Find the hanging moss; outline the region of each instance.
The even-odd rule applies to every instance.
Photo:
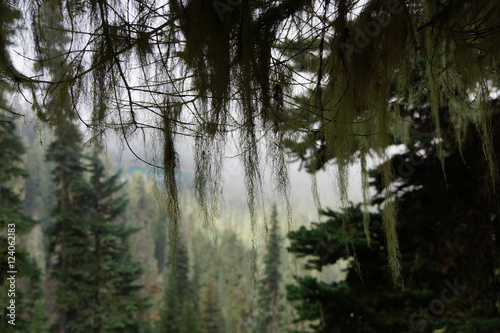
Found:
[[[129,7],[119,1],[97,0],[88,2],[44,0],[31,4],[26,14],[32,26],[38,69],[52,68],[35,78],[21,78],[5,70],[8,60],[2,47],[2,73],[13,82],[23,81],[32,90],[33,104],[40,119],[48,123],[81,117],[77,111],[85,106],[92,113],[88,125],[96,135],[108,129],[117,130],[126,142],[137,132],[148,130],[161,133],[163,144],[161,166],[164,172],[166,207],[174,236],[180,217],[175,170],[178,166],[176,139],[180,136],[195,137],[195,194],[205,221],[213,227],[222,191],[222,163],[227,140],[232,136],[239,140],[239,155],[244,167],[251,224],[254,234],[262,187],[260,138],[265,136],[274,185],[287,205],[288,224],[292,223],[286,155],[288,147],[294,147],[296,156],[306,161],[307,170],[315,173],[335,161],[339,196],[344,206],[350,201],[347,194],[349,167],[355,156],[361,157],[365,215],[368,195],[366,160],[369,151],[385,159],[388,147],[395,142],[411,145],[409,131],[434,132],[444,172],[444,140],[454,138],[461,149],[468,123],[474,123],[482,135],[484,153],[493,183],[498,179],[492,139],[490,89],[498,87],[500,6],[488,0],[414,1],[333,1],[285,0],[272,2],[259,0],[218,2],[198,0],[175,0],[161,5],[151,0],[139,0]],[[389,264],[395,280],[399,278],[395,199],[387,189],[384,218]],[[392,171],[384,167],[384,184],[390,189]],[[349,223],[346,219],[343,230],[349,236]],[[0,38],[6,39],[6,28],[2,27]],[[312,192],[319,208],[319,197]]]

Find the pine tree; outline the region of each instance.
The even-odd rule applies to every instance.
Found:
[[[280,300],[281,296],[280,287],[281,276],[280,269],[280,256],[281,242],[279,230],[279,222],[278,222],[276,205],[273,205],[271,217],[271,226],[268,237],[267,246],[267,251],[264,260],[264,274],[259,291],[258,308],[259,314],[257,320],[257,326],[255,331],[264,333],[266,332],[275,333],[281,330],[280,311]]]

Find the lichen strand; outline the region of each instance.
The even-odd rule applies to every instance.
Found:
[[[370,216],[368,208],[369,203],[370,199],[369,190],[368,174],[366,157],[368,153],[365,145],[360,151],[361,177],[362,188],[363,198],[363,227],[367,242],[369,248],[371,246],[371,242],[369,228]]]
[[[497,174],[491,140],[491,126],[488,122],[491,100],[487,91],[497,74],[498,45],[489,32],[495,30],[493,17],[499,18],[498,7],[485,2],[480,5],[465,1],[455,1],[468,7],[471,11],[458,13],[455,4],[451,7],[434,6],[427,2],[426,11],[415,15],[408,14],[418,7],[408,9],[401,4],[401,8],[390,15],[389,24],[378,33],[366,38],[362,46],[350,53],[342,50],[342,43],[360,46],[353,40],[356,33],[376,21],[377,2],[370,2],[366,8],[372,6],[371,10],[362,11],[355,21],[337,19],[336,24],[343,21],[351,33],[346,36],[344,27],[337,27],[338,32],[333,39],[330,59],[324,62],[330,67],[329,81],[323,103],[324,107],[325,141],[330,156],[335,156],[339,172],[340,197],[344,199],[346,187],[345,169],[352,152],[364,145],[384,156],[391,135],[404,143],[409,143],[409,119],[418,108],[429,108],[437,141],[438,155],[444,172],[443,131],[452,126],[441,122],[448,114],[456,128],[455,132],[459,146],[463,143],[467,122],[475,122],[483,136],[484,153],[489,165],[492,179],[496,179]],[[384,165],[383,171],[386,189],[384,212],[384,227],[386,235],[389,264],[395,281],[400,278],[396,226],[396,212],[394,198],[390,191],[391,171]],[[477,96],[476,107],[469,96],[473,93]],[[367,142],[362,142],[355,138],[366,134]],[[423,63],[417,60],[423,56]]]
[[[460,150],[465,136],[465,131],[468,123],[473,122],[481,133],[484,153],[489,166],[492,182],[497,178],[497,172],[494,152],[492,147],[490,118],[492,110],[489,91],[494,82],[498,80],[498,60],[500,56],[500,46],[497,41],[497,35],[491,32],[497,29],[498,18],[500,20],[500,9],[497,5],[487,1],[479,1],[473,2],[461,0],[456,0],[456,6],[441,8],[429,6],[426,15],[428,21],[436,24],[431,28],[426,29],[425,37],[427,59],[428,81],[432,73],[434,77],[433,82],[429,82],[434,121],[438,123],[441,108],[449,108],[451,120]],[[436,135],[440,134],[440,126],[436,126]],[[438,76],[441,84],[435,81]]]
[[[276,159],[272,166],[277,190],[287,199],[289,186],[281,142],[305,135],[307,140],[300,148],[301,157],[311,157],[308,167],[313,173],[332,160],[336,161],[341,202],[347,205],[348,171],[354,156],[361,151],[364,195],[366,204],[366,157],[369,151],[384,157],[389,145],[396,141],[411,144],[408,131],[436,132],[439,157],[444,170],[445,139],[454,138],[461,149],[468,124],[473,123],[480,130],[484,152],[493,182],[498,180],[491,131],[492,98],[490,92],[498,87],[498,64],[500,60],[500,45],[497,41],[500,6],[489,0],[413,1],[327,1],[319,4],[310,0],[252,1],[231,2],[230,9],[219,13],[210,0],[175,0],[160,5],[152,1],[138,0],[136,6],[128,7],[118,1],[96,0],[89,3],[74,0],[65,7],[61,1],[45,0],[31,4],[35,8],[27,12],[33,19],[35,45],[44,68],[52,69],[41,78],[54,83],[36,82],[48,92],[40,95],[33,87],[32,93],[40,120],[50,122],[75,117],[77,108],[90,101],[92,113],[90,126],[97,132],[110,128],[118,130],[125,140],[137,129],[159,131],[164,139],[163,162],[169,222],[176,226],[179,216],[175,170],[176,166],[175,133],[195,137],[196,194],[206,220],[213,221],[217,214],[217,202],[222,188],[220,168],[228,132],[240,139],[239,151],[244,167],[252,231],[255,226],[261,186],[258,139],[262,136],[273,137],[270,121],[277,120]],[[384,183],[387,187],[384,211],[384,223],[390,267],[394,278],[400,278],[394,199],[390,191],[391,171],[384,165]],[[299,58],[308,69],[300,71],[300,98],[292,95],[299,76],[290,74]],[[273,90],[279,85],[285,94],[283,111],[273,99]],[[433,119],[433,124],[426,123],[423,131],[410,123],[415,114],[421,114],[420,120]],[[164,108],[164,99],[174,97],[183,109]],[[301,35],[295,49],[282,31]],[[64,38],[54,38],[54,34],[64,35],[61,31],[73,31]],[[53,22],[55,12],[62,17]],[[346,223],[344,229],[348,235],[349,227]]]
[[[165,207],[167,219],[169,222],[169,229],[170,247],[172,255],[175,257],[176,248],[178,237],[179,228],[178,223],[180,219],[180,214],[178,194],[179,190],[177,180],[178,158],[177,153],[175,150],[175,123],[170,117],[167,110],[171,109],[168,102],[165,109],[167,112],[163,116],[163,159],[163,173],[165,188]]]
[[[426,77],[429,95],[431,114],[435,127],[435,134],[437,141],[438,157],[440,161],[444,177],[446,177],[445,168],[445,164],[442,146],[442,138],[439,108],[442,104],[440,99],[442,90],[439,84],[439,75],[437,71],[440,67],[441,53],[438,46],[433,44],[433,40],[430,36],[426,36],[425,52],[426,62]],[[430,34],[429,30],[426,34]]]
[[[215,236],[215,223],[219,216],[219,210],[218,205],[219,201],[222,196],[223,181],[222,176],[224,152],[225,150],[225,139],[222,135],[218,134],[203,136],[197,136],[195,139],[194,153],[195,159],[195,177],[194,182],[195,196],[200,207],[200,213],[203,219],[205,225],[209,227]]]
[[[244,169],[245,177],[245,184],[247,191],[247,203],[249,210],[252,237],[252,280],[254,285],[256,285],[256,270],[257,254],[255,238],[256,237],[257,213],[260,204],[259,195],[262,191],[262,183],[260,170],[258,149],[256,136],[253,121],[254,118],[251,115],[245,120],[251,124],[250,126],[246,125],[246,133],[240,138],[243,151],[241,158]]]
[[[393,73],[405,64],[401,57],[401,50],[406,48],[407,29],[401,29],[402,23],[395,18],[392,22],[393,33],[382,34],[373,38],[358,55],[354,52],[348,60],[342,50],[343,36],[339,33],[332,45],[332,51],[330,59],[326,63],[331,65],[328,84],[323,102],[325,108],[323,115],[327,119],[323,119],[325,136],[325,144],[328,150],[328,155],[335,156],[338,170],[338,181],[341,201],[344,206],[348,204],[347,189],[348,167],[356,151],[361,151],[365,205],[368,204],[366,171],[366,155],[371,148],[380,155],[385,156],[386,149],[390,144],[390,132],[404,133],[407,126],[400,115],[391,111],[388,101],[391,97],[391,86]],[[397,238],[395,234],[395,210],[389,203],[387,207],[385,232],[389,243],[388,250],[389,260],[391,269],[398,269],[399,265],[397,257]],[[362,27],[366,24],[368,19],[365,15],[361,15],[358,22],[353,23]],[[348,238],[350,227],[349,219],[345,219],[343,225],[344,232]],[[365,212],[365,231],[368,231],[368,214]],[[391,193],[387,191],[385,199],[391,201]],[[391,174],[387,173],[387,184],[390,184]],[[399,276],[399,272],[393,272],[395,278]],[[349,239],[344,239],[347,246]],[[369,233],[366,238],[369,242]],[[357,27],[351,27],[354,31]]]

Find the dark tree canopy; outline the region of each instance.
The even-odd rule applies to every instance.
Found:
[[[456,141],[462,144],[467,124],[473,123],[479,130],[492,181],[497,179],[491,134],[492,96],[498,86],[499,35],[500,7],[494,0],[388,1],[324,0],[238,1],[173,0],[169,1],[51,0],[18,2],[25,16],[18,20],[30,29],[18,30],[27,46],[26,63],[34,69],[23,73],[13,65],[7,41],[13,41],[15,18],[20,16],[12,1],[2,0],[0,4],[7,16],[0,30],[0,68],[2,81],[16,85],[37,111],[38,119],[51,124],[78,117],[98,138],[107,129],[119,131],[128,148],[130,137],[141,133],[161,139],[158,158],[146,161],[163,169],[167,212],[173,226],[179,221],[178,186],[174,170],[179,166],[176,143],[184,136],[194,137],[195,193],[205,218],[211,220],[218,214],[218,200],[222,191],[222,165],[228,140],[236,140],[245,174],[251,220],[255,223],[261,179],[262,153],[267,152],[277,190],[288,204],[289,184],[285,154],[290,141],[300,143],[299,157],[315,156],[308,166],[313,173],[334,158],[338,174],[342,201],[347,206],[347,178],[349,163],[355,155],[365,164],[367,156],[374,154],[387,158],[385,149],[395,141],[409,143],[408,129],[419,125],[412,116],[417,109],[424,110],[439,143],[444,134],[441,125],[443,113],[449,112]],[[396,280],[399,276],[399,269],[394,200],[387,190],[383,220],[389,260]],[[383,179],[387,187],[392,181],[390,165],[386,164]],[[438,143],[437,150],[444,171],[443,147]],[[367,169],[363,168],[365,193]]]
[[[386,255],[380,210],[370,213],[370,244],[364,234],[362,204],[352,205],[340,212],[324,211],[325,222],[312,224],[309,228],[303,227],[288,234],[291,244],[289,251],[307,259],[306,269],[319,271],[341,260],[351,260],[352,256],[342,243],[345,237],[341,227],[346,214],[350,216],[349,243],[354,247],[361,270],[361,275],[352,261],[347,267],[345,279],[329,283],[308,275],[296,277],[296,284],[287,285],[287,298],[295,303],[299,315],[297,319],[308,323],[314,332],[496,332],[500,326],[500,264],[498,260],[500,226],[497,204],[488,190],[490,183],[487,163],[477,161],[483,153],[478,132],[470,128],[461,153],[451,145],[446,145],[446,184],[442,176],[441,165],[435,157],[436,145],[428,144],[423,147],[421,138],[410,151],[392,156],[391,162],[395,171],[395,194],[398,198],[398,231],[404,289],[395,288],[388,277],[390,273],[386,265]],[[379,170],[372,170],[371,184],[377,190],[372,203],[378,207],[383,201],[385,187]],[[492,122],[496,133],[494,146],[497,153],[500,149],[498,137],[500,122],[497,115]]]

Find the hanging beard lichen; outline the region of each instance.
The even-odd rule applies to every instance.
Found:
[[[304,0],[260,1],[230,1],[226,3],[197,0],[163,2],[140,0],[129,6],[118,1],[98,0],[88,2],[44,0],[30,4],[27,20],[32,22],[34,42],[38,60],[53,70],[34,78],[19,76],[12,68],[8,53],[2,50],[0,68],[6,80],[32,90],[40,119],[49,122],[80,116],[79,110],[92,113],[87,124],[97,134],[109,128],[118,131],[128,146],[130,136],[138,130],[160,132],[163,139],[163,164],[167,212],[175,236],[180,215],[175,170],[178,166],[176,140],[180,136],[195,137],[195,193],[206,222],[211,226],[218,215],[218,203],[222,190],[221,165],[229,134],[238,138],[253,232],[256,221],[262,187],[259,140],[266,135],[276,188],[286,202],[290,225],[289,184],[284,154],[289,153],[303,161],[310,172],[317,172],[334,160],[337,165],[341,203],[346,206],[349,168],[355,156],[361,156],[363,195],[365,203],[365,229],[369,243],[367,212],[368,197],[367,156],[373,153],[387,159],[386,152],[392,143],[415,144],[408,132],[433,133],[443,169],[446,140],[456,140],[460,150],[469,122],[480,128],[484,152],[493,182],[497,179],[490,120],[493,111],[490,93],[498,88],[500,53],[499,33],[500,7],[492,1],[453,0],[449,1],[312,1]],[[396,229],[395,196],[390,192],[391,169],[383,164],[385,186],[384,225],[390,269],[395,280],[400,278]],[[61,105],[71,105],[63,113]],[[347,219],[344,231],[350,233]],[[6,39],[3,29],[0,38]]]

